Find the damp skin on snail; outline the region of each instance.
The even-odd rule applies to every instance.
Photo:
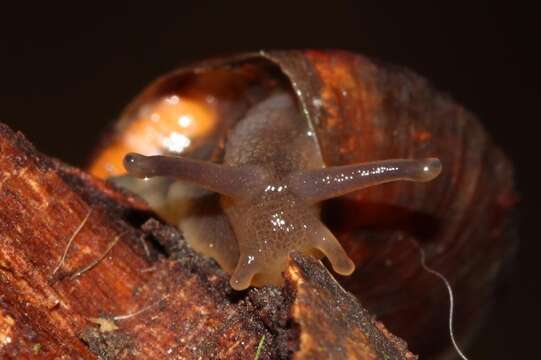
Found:
[[[231,276],[230,285],[238,291],[253,285],[280,284],[290,251],[296,251],[328,259],[334,271],[339,274],[348,275],[354,271],[355,266],[336,238],[321,220],[319,214],[319,202],[368,187],[399,180],[422,182],[433,180],[441,171],[441,162],[435,158],[417,159],[396,159],[340,166],[326,167],[320,154],[317,140],[305,121],[294,96],[286,91],[279,91],[256,103],[230,131],[227,138],[223,163],[214,163],[177,156],[149,156],[133,153],[126,155],[124,164],[130,175],[141,178],[166,177],[184,181],[211,192],[219,194],[221,211],[210,216],[191,218],[181,224],[184,232],[208,244],[213,249],[212,255]]]

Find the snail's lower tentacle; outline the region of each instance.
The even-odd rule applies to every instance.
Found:
[[[252,281],[252,278],[255,276],[259,269],[259,263],[255,261],[255,257],[250,255],[241,254],[238,261],[237,266],[232,275],[230,279],[230,284],[233,289],[238,290],[243,290],[249,287]]]
[[[334,271],[339,274],[344,275],[350,275],[355,269],[355,265],[334,235],[322,223],[314,235],[314,239],[313,246],[320,251],[326,256],[331,264]]]

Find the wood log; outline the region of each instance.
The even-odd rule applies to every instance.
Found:
[[[237,292],[228,287],[228,277],[213,260],[195,253],[187,244],[179,230],[160,221],[139,198],[85,173],[39,153],[23,136],[0,124],[0,357],[8,359],[22,358],[139,359],[180,358],[185,359],[347,359],[413,359],[404,342],[391,334],[364,309],[355,297],[344,291],[319,261],[296,254],[291,255],[284,288],[266,287]]]

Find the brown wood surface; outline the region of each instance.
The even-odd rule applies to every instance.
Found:
[[[320,262],[297,255],[292,256],[283,288],[268,287],[236,293],[229,287],[226,274],[211,260],[192,251],[177,229],[155,219],[142,201],[80,171],[38,153],[23,136],[0,124],[0,357],[8,359],[22,358],[111,359],[121,358],[254,359],[259,346],[259,359],[289,358],[306,359],[348,358],[371,359],[415,359],[403,342],[389,333],[365,311],[355,298],[342,289]],[[72,236],[72,242],[60,267],[56,270]]]

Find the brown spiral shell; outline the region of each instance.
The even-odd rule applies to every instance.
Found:
[[[102,177],[122,174],[120,164],[125,153],[130,151],[143,152],[145,143],[167,135],[167,128],[153,138],[147,133],[148,122],[138,127],[138,111],[158,97],[176,90],[192,100],[196,110],[187,109],[206,131],[192,133],[186,155],[219,161],[227,131],[249,106],[280,83],[291,86],[296,93],[301,107],[317,136],[322,155],[327,165],[339,165],[393,158],[419,158],[431,155],[440,157],[444,171],[439,178],[429,184],[393,183],[367,189],[323,203],[323,217],[358,267],[352,276],[338,278],[342,285],[357,296],[392,332],[408,341],[411,350],[426,356],[436,355],[448,346],[448,298],[446,290],[439,280],[421,267],[417,242],[425,250],[427,264],[447,277],[455,293],[455,332],[462,340],[474,332],[493,298],[495,282],[504,265],[514,252],[516,243],[510,216],[515,199],[512,165],[472,114],[446,96],[436,91],[422,78],[402,68],[377,64],[362,56],[342,51],[263,51],[203,62],[168,74],[151,84],[128,107],[96,156],[90,168],[93,173]],[[158,146],[153,151],[158,154],[168,152]],[[127,141],[127,133],[135,139]]]

